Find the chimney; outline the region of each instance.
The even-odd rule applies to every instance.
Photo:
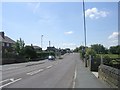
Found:
[[[0,32],[0,34],[2,37],[3,39],[4,37],[4,32]]]

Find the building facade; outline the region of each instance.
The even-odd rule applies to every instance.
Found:
[[[1,51],[2,53],[6,52],[10,52],[11,50],[11,49],[15,43],[16,42],[7,36],[5,36],[4,32],[0,32],[0,45]]]

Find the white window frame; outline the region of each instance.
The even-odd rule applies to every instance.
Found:
[[[8,42],[6,46],[9,47],[10,45]]]
[[[5,43],[3,41],[2,46],[5,46]]]

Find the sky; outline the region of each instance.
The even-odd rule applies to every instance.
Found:
[[[42,46],[45,50],[49,45],[49,41],[51,42],[51,46],[55,46],[57,48],[69,48],[73,49],[81,45],[84,45],[84,38],[83,17],[83,9],[82,2],[6,2],[2,3],[2,14],[0,14],[0,17],[2,17],[2,27],[0,31],[4,31],[6,36],[8,36],[14,40],[17,41],[20,37],[24,41],[26,45],[30,45],[31,44],[36,45],[41,47],[41,37],[43,34],[42,41],[43,41]],[[86,24],[87,46],[89,46],[95,44],[101,44],[108,48],[111,46],[117,45],[118,43],[118,34],[119,36],[118,29],[118,3],[116,2],[85,2],[85,14]]]

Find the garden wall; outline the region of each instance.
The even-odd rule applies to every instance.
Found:
[[[110,85],[110,87],[115,88],[119,88],[120,90],[120,69],[118,69],[105,65],[101,65],[99,66],[98,75],[100,79],[101,79]]]

